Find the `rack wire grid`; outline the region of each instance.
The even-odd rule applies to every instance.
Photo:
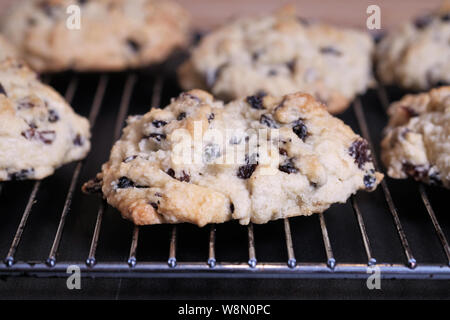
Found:
[[[65,277],[68,266],[79,265],[82,276],[93,277],[207,277],[367,278],[371,267],[377,266],[382,278],[433,279],[450,279],[450,250],[446,235],[450,220],[446,198],[448,191],[407,180],[384,179],[378,189],[371,193],[360,192],[344,204],[334,205],[324,213],[275,221],[262,225],[241,226],[234,222],[200,228],[190,225],[163,225],[138,227],[122,219],[117,211],[98,198],[81,194],[81,184],[94,176],[108,156],[111,146],[119,137],[127,115],[146,113],[150,107],[164,106],[180,92],[173,70],[159,68],[123,73],[85,74],[68,73],[43,76],[44,80],[62,93],[78,113],[89,117],[93,133],[91,152],[85,160],[61,168],[52,176],[42,181],[7,182],[0,185],[0,209],[2,220],[0,227],[0,254],[4,255],[4,263],[0,265],[0,277],[17,276]],[[375,156],[375,166],[380,170],[378,155],[382,129],[386,122],[385,110],[392,99],[398,99],[404,92],[379,86],[355,100],[351,107],[339,117],[368,140]]]

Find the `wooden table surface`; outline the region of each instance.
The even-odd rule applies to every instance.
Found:
[[[365,28],[367,16],[366,11],[367,6],[371,4],[377,4],[381,9],[381,23],[382,29],[387,29],[397,24],[410,18],[430,11],[440,5],[441,0],[380,0],[376,1],[362,0],[288,0],[176,0],[192,12],[194,26],[199,29],[208,29],[222,23],[230,18],[242,15],[253,15],[263,13],[268,13],[285,4],[291,4],[295,5],[299,14],[304,17],[322,20],[339,25],[361,28]],[[0,13],[4,12],[5,8],[11,3],[19,0],[0,0]]]

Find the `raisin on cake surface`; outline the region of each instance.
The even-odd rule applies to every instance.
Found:
[[[326,210],[331,204],[346,201],[350,195],[361,189],[369,191],[374,190],[382,178],[382,174],[375,172],[368,143],[341,121],[328,113],[325,106],[308,94],[299,93],[278,97],[267,95],[251,96],[225,104],[203,90],[192,90],[181,94],[163,109],[153,109],[145,115],[129,117],[121,138],[113,146],[109,161],[102,166],[102,170],[95,179],[85,184],[83,188],[85,192],[101,192],[108,203],[120,210],[123,216],[138,225],[187,222],[203,226],[209,223],[219,223],[234,219],[242,224],[255,223],[265,223],[271,220],[301,215],[309,215]]]
[[[372,69],[371,57],[373,49],[373,42],[369,35],[355,30],[339,28],[319,23],[310,23],[296,16],[294,11],[282,10],[273,15],[238,19],[208,33],[192,51],[190,59],[182,65],[178,72],[181,85],[185,89],[203,88],[210,91],[217,96],[227,100],[231,100],[262,92],[278,96],[300,91],[310,93],[328,106],[328,110],[333,113],[342,112],[357,94],[364,93],[372,81]]]
[[[389,122],[385,132],[385,136],[381,144],[382,148],[382,159],[388,170],[388,175],[394,178],[404,178],[411,177],[417,180],[450,188],[450,86],[434,89],[429,92],[412,95],[407,95],[399,101],[392,103],[388,110]]]
[[[1,18],[1,30],[18,49],[23,57],[34,70],[41,72],[60,71],[68,69],[83,71],[120,70],[143,66],[163,61],[177,48],[184,47],[189,39],[189,17],[187,12],[177,4],[168,0],[91,0],[87,1],[67,0],[22,0],[16,2],[8,12]],[[70,29],[67,25],[70,14],[66,13],[70,5],[80,8],[80,29]]]
[[[84,118],[76,114],[62,97],[50,87],[40,82],[36,74],[20,62],[9,58],[0,62],[0,181],[32,179],[41,179],[52,174],[54,170],[64,164],[84,158],[90,149],[90,135],[89,122]]]

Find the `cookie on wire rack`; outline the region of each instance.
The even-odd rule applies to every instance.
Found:
[[[323,104],[308,94],[298,93],[277,97],[266,95],[251,96],[225,104],[203,90],[193,90],[183,93],[163,109],[156,108],[144,115],[130,117],[121,137],[112,148],[109,161],[105,163],[97,177],[83,186],[83,191],[101,193],[110,205],[118,209],[124,217],[139,225],[187,222],[203,226],[209,223],[219,223],[234,219],[244,224],[251,222],[260,224],[276,219],[322,212],[334,203],[344,202],[360,189],[370,191],[375,189],[383,175],[375,171],[368,143],[340,120],[330,115]]]
[[[209,90],[215,95],[226,100],[231,100],[262,92],[278,96],[300,91],[309,93],[326,104],[330,112],[337,113],[344,111],[356,95],[363,93],[372,83],[372,63],[373,41],[368,34],[355,30],[340,28],[319,23],[311,23],[296,16],[294,11],[287,8],[272,15],[238,19],[214,30],[203,37],[198,45],[192,49],[190,59],[182,65],[178,72],[180,84],[185,89],[201,88]]]
[[[387,168],[388,175],[394,178],[405,178],[410,177],[416,180],[431,184],[443,186],[450,189],[450,86],[436,88],[426,93],[405,95],[400,101],[392,103],[388,110],[389,122],[385,131],[386,135],[381,143],[382,149],[382,159]]]
[[[186,46],[189,40],[189,14],[177,3],[167,0],[93,0],[87,1],[65,0],[20,0],[1,18],[1,30],[18,49],[21,55],[33,69],[39,72],[55,72],[70,69],[81,71],[117,71],[162,62],[176,49]],[[80,9],[80,25],[68,27],[69,14],[67,10],[72,6]]]
[[[83,159],[87,154],[90,148],[90,128],[88,120],[76,114],[64,99],[52,88],[40,82],[36,74],[21,62],[10,58],[0,62],[0,181],[32,179],[42,179],[52,174],[56,168],[73,161]]]

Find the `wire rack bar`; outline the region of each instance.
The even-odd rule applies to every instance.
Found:
[[[163,76],[158,76],[156,79],[153,89],[153,91],[151,105],[152,108],[156,108],[160,105],[161,101],[163,87],[164,83],[164,79]]]
[[[70,185],[60,219],[56,234],[48,257],[46,261],[47,264],[52,267],[56,265],[56,257],[65,223],[68,214],[70,210],[70,206],[83,164],[83,161],[79,161],[77,164],[72,177]],[[89,121],[92,128],[94,126],[101,107],[105,91],[107,86],[108,80],[108,76],[103,74],[100,78],[94,98],[89,117]]]
[[[177,265],[176,252],[177,232],[177,226],[173,224],[172,229],[170,241],[169,255],[168,262],[168,266],[171,268],[175,268]]]
[[[65,100],[70,104],[72,101],[76,91],[78,87],[78,77],[75,76],[71,78],[71,81],[70,81],[65,93]]]
[[[325,219],[323,213],[319,213],[319,218],[321,230],[323,238],[324,246],[326,251],[327,261],[327,265],[330,269],[334,269],[336,265],[336,260],[335,260],[330,241],[327,228]]]
[[[210,278],[283,278],[368,279],[368,268],[376,263],[357,198],[353,196],[351,202],[358,224],[367,257],[367,264],[351,263],[336,263],[328,233],[325,217],[323,213],[319,214],[319,219],[327,261],[322,263],[301,263],[296,261],[293,245],[292,233],[289,219],[284,219],[284,229],[288,261],[266,263],[257,261],[253,225],[247,225],[248,239],[248,261],[216,262],[216,225],[211,225],[209,230],[208,255],[208,262],[177,262],[177,230],[183,226],[171,226],[169,257],[167,261],[153,262],[137,261],[137,254],[139,239],[140,227],[135,226],[132,231],[131,245],[127,261],[108,262],[96,261],[96,253],[105,209],[107,205],[103,200],[99,204],[88,257],[85,262],[56,261],[65,221],[70,209],[72,199],[82,167],[82,162],[78,162],[73,174],[49,257],[45,262],[15,261],[14,257],[27,221],[39,190],[39,182],[35,182],[11,246],[4,264],[0,264],[0,276],[36,276],[67,277],[67,267],[74,264],[80,266],[82,276],[124,278],[142,278],[165,277],[170,278],[187,277]],[[419,190],[424,203],[446,255],[449,265],[429,264],[416,265],[410,249],[389,190],[384,180],[382,186],[384,194],[406,256],[408,260],[407,264],[395,264],[377,263],[383,279],[443,279],[450,280],[450,252],[447,240],[437,220],[424,186],[420,185]],[[137,77],[130,73],[125,80],[119,109],[114,128],[114,141],[119,138],[123,123],[128,113]],[[94,125],[99,114],[108,81],[108,75],[102,75],[99,81],[89,117],[90,123]],[[374,155],[375,155],[368,127],[359,98],[353,106],[362,134],[368,141]],[[163,91],[164,74],[154,81],[151,103],[153,108],[160,104]],[[72,78],[66,90],[66,100],[72,100],[77,91],[77,78]],[[380,101],[384,99],[383,105],[385,110],[389,102],[388,94],[379,86]],[[378,168],[377,159],[374,164]]]
[[[139,226],[134,226],[132,236],[132,241],[130,249],[129,257],[127,261],[129,266],[131,267],[135,267],[137,262],[137,257],[136,259],[138,243],[139,233]]]
[[[90,113],[88,119],[91,126],[91,128],[95,126],[96,120],[100,111],[102,104],[103,98],[108,84],[109,78],[110,77],[106,74],[101,74],[100,78],[94,98]]]
[[[125,83],[118,114],[115,125],[114,132],[114,137],[113,135],[114,142],[120,138],[122,128],[126,117],[128,113],[131,99],[134,87],[137,81],[137,77],[134,73],[127,76]]]
[[[67,268],[72,265],[79,265],[82,277],[125,278],[242,278],[287,278],[310,279],[359,279],[366,280],[369,276],[367,264],[352,264],[340,263],[332,270],[326,263],[298,263],[295,269],[290,268],[284,263],[260,263],[254,268],[249,268],[247,263],[237,263],[229,262],[217,263],[216,267],[212,269],[203,262],[179,263],[176,268],[171,268],[167,264],[155,262],[139,262],[131,271],[127,263],[108,262],[99,262],[93,267],[89,267],[82,263],[72,261],[68,262],[61,262],[51,268],[44,263],[32,264],[21,262],[17,262],[12,269],[0,264],[0,276],[6,275],[11,276],[56,277],[62,277],[67,278]],[[382,279],[411,279],[434,280],[450,280],[450,274],[446,266],[422,264],[413,269],[401,264],[377,264]]]
[[[129,74],[126,79],[120,105],[119,110],[114,129],[113,141],[119,139],[122,127],[129,109],[132,93],[135,85],[137,81],[137,76],[134,74]],[[91,240],[91,244],[88,258],[86,259],[86,263],[89,267],[96,263],[96,258],[95,258],[98,241],[102,223],[104,209],[105,205],[105,201],[102,201],[99,206],[97,213],[97,217],[93,235]]]
[[[254,235],[253,224],[251,223],[250,222],[247,228],[248,230],[248,245],[249,257],[248,264],[251,268],[255,268],[257,264],[255,245]]]
[[[381,106],[384,112],[387,112],[389,105],[389,98],[387,93],[384,87],[378,83],[377,84],[377,94],[381,103]]]
[[[106,205],[104,200],[100,203],[97,214],[96,222],[93,235],[91,242],[88,259],[87,257],[86,262],[87,266],[93,266],[96,262],[96,251],[98,244],[99,237],[101,226],[104,211],[105,205]]]
[[[41,183],[39,180],[34,183],[32,191],[29,198],[25,209],[18,227],[7,255],[4,261],[7,266],[12,266],[15,261],[15,255],[16,251],[21,239],[24,230],[29,216],[33,205],[35,203],[35,199]]]
[[[405,233],[400,220],[397,210],[392,198],[391,193],[384,178],[380,184],[381,184],[384,195],[390,211],[394,221],[395,226],[407,259],[407,265],[411,268],[415,268],[417,264],[416,260],[414,257]],[[362,108],[360,98],[356,98],[353,104],[353,109],[355,113],[357,120],[361,130],[363,137],[367,140],[373,155],[373,160],[375,168],[378,172],[380,170],[371,138],[367,123]]]
[[[208,267],[214,268],[216,264],[215,247],[215,235],[216,231],[215,224],[211,224],[210,228],[209,241],[209,254],[207,264],[210,266]]]
[[[447,258],[447,262],[450,267],[450,250],[448,242],[438,221],[436,217],[433,209],[431,205],[427,194],[423,185],[419,185],[419,190],[422,199],[432,222],[437,236],[439,239],[441,243],[443,251]]]
[[[295,267],[297,263],[294,252],[292,237],[289,220],[288,218],[284,218],[284,224],[285,238],[287,251],[288,257],[288,261],[287,263],[290,268],[295,268]]]
[[[353,210],[357,219],[358,224],[365,250],[368,261],[368,266],[372,266],[376,264],[376,259],[373,257],[369,238],[367,234],[366,229],[363,218],[356,200],[355,196],[352,196],[351,199],[352,206],[354,210]]]
[[[56,262],[56,256],[59,246],[61,240],[62,234],[67,216],[69,211],[76,185],[78,181],[82,166],[82,162],[78,162],[74,172],[66,198],[57,230],[50,252],[48,257],[46,261],[49,266],[54,266]]]

